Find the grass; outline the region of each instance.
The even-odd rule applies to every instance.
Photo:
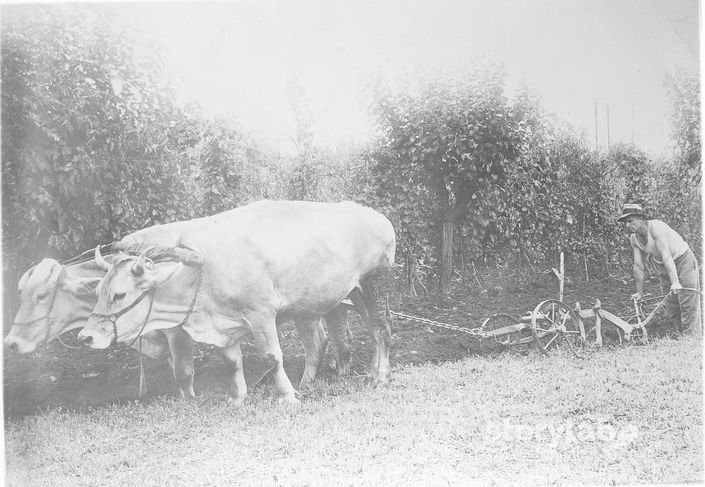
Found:
[[[319,383],[306,393],[300,408],[278,406],[268,386],[258,387],[243,408],[232,408],[226,396],[211,394],[190,402],[164,398],[145,403],[114,406],[83,413],[55,410],[6,424],[6,483],[11,486],[84,485],[88,486],[331,485],[609,485],[675,482],[703,482],[701,344],[694,338],[656,340],[647,345],[595,350],[582,360],[558,356],[544,358],[534,353],[524,356],[470,357],[460,362],[399,368],[388,388],[372,389],[360,377]]]

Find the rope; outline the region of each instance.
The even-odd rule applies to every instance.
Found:
[[[90,249],[83,252],[78,255],[62,261],[60,261],[60,264],[65,266],[81,264],[90,261],[94,259],[94,249]],[[109,244],[105,244],[100,246],[101,254],[109,254],[113,252],[113,248],[114,242]]]
[[[146,381],[143,363],[142,342],[142,338],[140,335],[139,340],[139,388],[138,395],[141,397],[145,395],[147,391],[146,385]]]
[[[141,344],[141,337],[144,330],[149,320],[154,301],[153,295],[149,302],[149,307],[144,321],[136,337],[127,345],[131,348],[137,339],[140,339],[140,346]],[[117,343],[117,332],[116,323],[117,319],[116,317],[114,322],[113,320],[115,335],[115,340]],[[147,293],[152,290],[149,290],[144,292]]]

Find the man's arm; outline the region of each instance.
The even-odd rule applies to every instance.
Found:
[[[641,251],[636,244],[634,234],[630,238],[630,243],[633,250],[633,256],[634,262],[633,267],[633,271],[636,287],[636,293],[632,297],[638,299],[642,297],[645,278],[645,270],[643,257]]]

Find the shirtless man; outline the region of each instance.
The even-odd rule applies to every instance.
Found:
[[[659,220],[648,220],[641,206],[637,204],[625,204],[617,221],[626,223],[627,229],[630,233],[630,242],[633,250],[634,262],[634,276],[636,284],[636,292],[632,297],[641,298],[643,293],[646,260],[650,259],[658,267],[661,284],[664,288],[669,284],[672,294],[668,299],[666,306],[670,317],[680,332],[694,332],[701,335],[702,329],[700,303],[700,293],[691,289],[699,290],[699,271],[695,255],[679,234],[664,222]]]

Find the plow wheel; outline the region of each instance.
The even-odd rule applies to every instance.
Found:
[[[546,355],[551,351],[564,352],[575,354],[585,346],[586,340],[585,330],[573,310],[560,301],[556,300],[547,300],[540,303],[533,311],[531,317],[531,332],[537,347]]]
[[[480,328],[481,336],[485,337],[489,341],[500,344],[504,347],[519,350],[523,350],[527,348],[526,338],[531,336],[527,325],[524,329],[511,330],[509,327],[521,323],[521,317],[505,313],[496,313],[485,319]],[[501,330],[505,328],[509,328],[505,333]],[[495,334],[496,330],[500,332]]]

